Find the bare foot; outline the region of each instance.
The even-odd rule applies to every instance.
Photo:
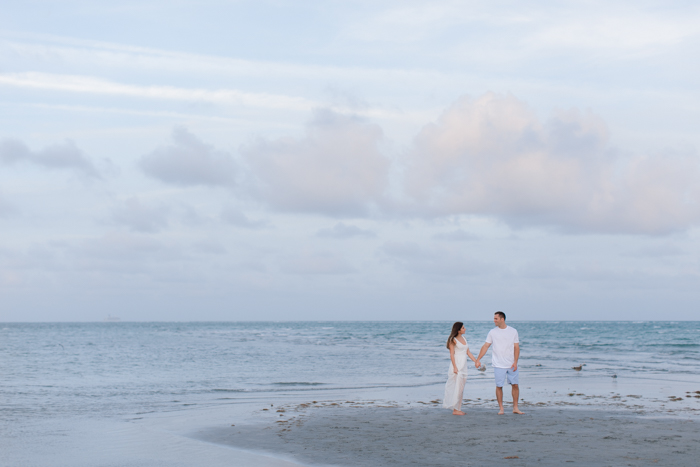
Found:
[[[514,414],[517,414],[521,415],[525,413],[519,410],[520,409],[515,408],[513,411]]]
[[[453,415],[466,415],[465,412],[463,412],[459,410],[453,410]]]
[[[498,415],[504,415],[504,409],[501,408],[499,412],[498,411]]]

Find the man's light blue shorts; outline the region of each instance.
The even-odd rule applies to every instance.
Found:
[[[498,387],[503,387],[507,376],[508,384],[515,385],[519,384],[518,379],[518,370],[513,371],[511,368],[499,368],[493,367],[496,385]]]

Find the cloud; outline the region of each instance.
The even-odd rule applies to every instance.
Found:
[[[21,162],[27,162],[51,169],[75,169],[82,173],[91,177],[100,178],[100,175],[89,158],[77,147],[73,141],[67,140],[65,142],[48,146],[41,150],[37,151],[33,151],[24,143],[16,139],[8,139],[0,140],[0,163],[7,165],[11,165]]]
[[[168,210],[166,207],[152,207],[143,205],[138,198],[134,197],[128,199],[120,206],[113,210],[112,217],[114,222],[127,226],[133,231],[148,233],[157,232],[168,226],[167,218]]]
[[[437,240],[456,241],[471,241],[476,240],[479,238],[475,235],[459,229],[448,232],[435,234],[433,238]]]
[[[687,255],[687,251],[677,246],[669,244],[653,244],[655,245],[644,246],[622,253],[622,256],[645,258],[654,258],[677,257],[683,257]]]
[[[677,10],[671,7],[671,15],[666,11],[645,11],[635,8],[622,8],[618,7],[595,19],[591,17],[590,8],[582,15],[572,15],[564,23],[554,22],[544,26],[529,37],[526,42],[532,47],[541,49],[554,48],[583,51],[596,50],[605,53],[620,50],[625,51],[658,52],[661,47],[674,46],[688,39],[697,38],[697,29],[698,21],[696,15],[679,15]]]
[[[401,269],[420,275],[451,276],[478,276],[492,271],[493,267],[482,262],[465,256],[460,250],[447,247],[427,248],[411,242],[388,242],[380,248],[380,252],[396,266]]]
[[[174,75],[194,77],[196,83],[201,83],[200,75],[205,74],[226,83],[235,82],[244,84],[253,81],[258,89],[261,82],[275,82],[277,77],[283,77],[285,84],[295,81],[307,83],[321,78],[324,83],[345,82],[350,79],[363,83],[363,87],[383,86],[389,73],[399,83],[422,83],[440,78],[440,73],[434,70],[388,66],[384,68],[334,65],[319,65],[295,63],[288,61],[245,60],[214,55],[194,54],[71,38],[36,36],[20,41],[4,39],[0,34],[0,60],[10,61],[19,58],[25,64],[42,67],[49,61],[58,61],[67,70],[92,68],[97,73],[103,73],[107,70],[127,71],[132,77],[139,76],[147,70],[151,81],[154,73],[165,73],[169,78]],[[297,96],[290,93],[264,93],[226,88],[212,89],[166,86],[141,86],[116,82],[91,76],[50,73],[0,73],[0,85],[57,91],[198,102],[209,102],[219,106],[223,104],[253,108],[306,112],[324,104],[314,98]],[[365,110],[375,116],[406,118],[406,111],[379,107]],[[360,49],[367,50],[364,42]]]
[[[317,251],[309,249],[304,249],[301,252],[284,257],[280,260],[280,264],[282,271],[289,274],[312,275],[341,275],[355,273],[356,269],[343,258],[331,252],[325,251]]]
[[[0,219],[4,218],[8,218],[13,216],[17,214],[17,210],[6,200],[2,193],[0,193]]]
[[[521,101],[510,95],[505,96],[489,93],[477,99],[462,97],[443,113],[437,121],[424,127],[416,137],[414,146],[406,158],[405,191],[413,201],[414,214],[431,217],[465,214],[477,214],[496,217],[512,225],[552,226],[574,232],[660,234],[686,229],[700,221],[700,169],[696,155],[641,156],[624,154],[610,146],[607,127],[601,119],[590,113],[574,110],[557,112],[547,121],[542,121]]]
[[[227,250],[225,246],[221,243],[217,241],[211,240],[201,240],[203,241],[196,242],[192,245],[194,250],[202,254],[217,256],[227,255]]]
[[[68,256],[75,263],[72,269],[112,273],[141,274],[152,268],[161,268],[164,263],[177,264],[185,259],[180,248],[168,245],[152,237],[137,234],[112,232],[100,237],[89,238],[79,243],[68,245],[67,250]]]
[[[15,247],[11,248],[0,248],[0,258],[2,258],[2,266],[6,272],[38,270],[46,272],[58,269],[58,256],[50,249],[43,245],[38,244],[34,244],[25,249]]]
[[[316,236],[328,238],[339,238],[337,239],[356,237],[376,237],[376,235],[373,231],[359,228],[360,227],[339,222],[331,228],[321,229],[316,233]]]
[[[550,293],[571,293],[575,291],[594,291],[599,294],[617,293],[622,290],[634,291],[635,297],[646,294],[654,289],[663,291],[662,300],[668,300],[668,291],[681,289],[692,290],[700,276],[695,266],[688,267],[676,262],[665,261],[664,258],[655,258],[654,267],[650,268],[636,261],[627,263],[605,263],[592,258],[569,262],[542,258],[523,263],[513,269],[513,278],[519,278],[518,281],[531,281],[530,290],[543,289]],[[631,298],[627,296],[624,300],[628,302]]]
[[[379,146],[382,141],[382,130],[376,125],[368,123],[356,117],[339,114],[329,110],[319,110],[307,127],[306,134],[303,138],[284,137],[273,141],[261,139],[242,150],[258,181],[257,191],[260,197],[276,209],[282,211],[318,213],[333,216],[349,215],[366,216],[370,206],[381,198],[387,186],[389,161],[381,152]]]
[[[519,4],[513,1],[505,10],[502,5],[483,2],[470,2],[469,8],[464,8],[464,2],[448,2],[421,3],[403,2],[380,10],[371,15],[358,17],[341,32],[341,37],[351,42],[369,43],[375,46],[367,53],[371,53],[376,49],[385,53],[390,44],[405,47],[388,49],[394,51],[412,50],[416,56],[423,56],[417,50],[440,43],[442,47],[433,52],[444,56],[445,52],[455,50],[463,51],[464,55],[454,59],[475,58],[483,60],[487,57],[502,58],[506,53],[509,58],[532,58],[563,50],[583,54],[598,55],[616,53],[620,56],[639,51],[657,53],[661,50],[697,38],[697,10],[689,11],[676,5],[658,5],[652,9],[638,8],[629,2],[612,2],[590,1],[580,4],[554,4],[546,2]],[[451,32],[469,30],[470,34],[455,35]]]
[[[226,89],[212,90],[196,88],[183,88],[171,86],[140,86],[115,82],[89,76],[28,72],[21,73],[0,73],[0,85],[6,85],[31,89],[50,90],[68,92],[98,94],[151,99],[172,100],[178,101],[209,102],[217,104],[225,103],[230,105],[281,110],[308,110],[314,107],[316,103],[303,98],[291,96],[244,92],[236,89]]]
[[[231,186],[235,183],[236,166],[232,157],[227,153],[215,151],[213,147],[204,143],[181,126],[173,130],[172,137],[174,144],[169,146],[161,147],[150,153],[141,157],[139,165],[146,174],[167,183],[183,186],[203,185],[208,186]]]
[[[230,224],[239,227],[250,229],[262,229],[270,226],[268,222],[264,220],[252,220],[240,210],[232,206],[225,207],[221,214],[221,219]]]

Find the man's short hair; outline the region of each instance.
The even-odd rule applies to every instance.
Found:
[[[505,313],[501,311],[497,311],[496,313],[495,311],[495,315],[497,315],[504,319],[504,320],[506,319],[506,315]]]

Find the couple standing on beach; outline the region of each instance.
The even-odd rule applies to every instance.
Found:
[[[486,353],[489,347],[493,346],[492,351],[492,364],[494,368],[497,400],[500,408],[499,415],[504,415],[503,398],[503,389],[506,379],[512,388],[513,406],[513,414],[523,414],[518,407],[519,392],[518,377],[519,340],[517,331],[506,324],[506,314],[498,310],[494,315],[494,323],[496,327],[489,332],[477,358],[474,357],[470,350],[465,336],[466,330],[462,322],[455,322],[447,342],[447,347],[450,351],[451,364],[448,374],[443,404],[444,408],[452,409],[454,415],[466,415],[461,409],[464,389],[467,379],[467,357],[473,361],[477,369],[481,366],[480,360]]]

